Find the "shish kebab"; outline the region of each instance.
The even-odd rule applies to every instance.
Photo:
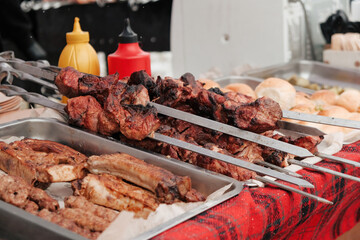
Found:
[[[351,164],[355,166],[360,166],[360,164],[358,163],[334,156],[321,153],[311,153],[305,149],[304,149],[284,143],[247,131],[242,130],[228,125],[206,119],[201,119],[201,117],[191,114],[180,112],[173,117],[181,119],[187,119],[184,121],[190,121],[194,124],[198,124],[200,123],[205,126],[210,126],[216,130],[243,139],[257,143],[261,145],[268,146],[281,151],[287,152],[302,158],[316,156],[327,159],[344,163]],[[36,63],[28,63],[16,58],[9,58],[4,60],[18,70],[23,71],[36,77],[45,79],[53,82],[61,69],[54,66],[48,66],[37,62]],[[341,119],[331,118],[318,115],[316,120],[312,119],[312,115],[307,114],[307,115],[294,113],[287,111],[282,111],[283,117],[332,125],[339,126],[343,126],[351,128],[356,128],[360,129],[360,122],[357,121],[347,120],[345,122]],[[276,123],[278,128],[286,130],[299,132],[303,134],[308,134],[314,136],[324,135],[324,133],[315,128],[305,126],[284,121],[280,119]],[[149,103],[158,106],[158,112],[167,115],[176,113],[176,111],[172,111],[163,106],[156,105],[156,103]],[[152,88],[153,86],[149,80],[144,84],[150,84],[149,87]],[[39,84],[43,84],[44,80],[38,78]],[[36,81],[36,78],[27,79],[25,80]],[[56,85],[52,89],[57,90]],[[49,87],[48,84],[45,86]]]
[[[157,106],[160,108],[162,106]],[[211,124],[217,124],[215,123],[217,122],[213,123]],[[191,118],[191,114],[189,114],[190,116]],[[182,117],[177,117],[180,118]],[[183,112],[182,114],[184,114]],[[194,116],[193,114],[192,116]],[[290,149],[286,149],[288,150]],[[235,130],[236,130],[236,129],[235,128]],[[231,134],[231,133],[230,132],[230,134]],[[260,142],[260,144],[261,144],[261,143]],[[273,145],[272,146],[273,148]],[[288,152],[289,152],[290,151],[288,151]],[[299,154],[298,153],[298,155],[299,155]],[[340,160],[341,160],[341,159],[340,158]]]
[[[188,149],[212,158],[216,158],[232,164],[236,166],[243,166],[254,170],[252,163],[239,161],[239,159],[224,155],[204,148],[198,147],[188,143],[172,138],[159,134],[155,133],[156,135],[155,139],[159,140],[163,138],[163,140],[171,143],[180,147],[184,148],[188,147]],[[20,92],[18,87],[14,86],[9,86],[1,85],[0,90],[10,96],[15,96],[15,95],[23,97],[27,101],[35,103],[49,107],[58,111],[63,114],[67,114],[64,111],[64,106],[65,105],[53,102],[42,95],[35,93],[26,92],[23,88]],[[256,176],[253,178],[264,183],[269,184],[276,186],[285,190],[291,191],[327,204],[333,204],[332,202],[320,197],[280,183],[269,179],[264,177]],[[266,173],[266,175],[273,176],[293,184],[301,185],[306,186],[301,182],[308,183],[309,182],[299,179],[294,182],[293,177],[289,177],[283,178],[281,175],[277,174],[274,176],[274,172],[270,172],[268,169],[262,169],[260,168],[259,173]],[[311,187],[311,185],[307,184],[306,187]],[[248,164],[248,166],[244,166],[243,164]],[[14,92],[14,89],[19,90]]]
[[[230,95],[226,95],[227,99],[216,99],[222,97],[216,92],[210,92],[200,87],[191,74],[184,74],[181,78],[182,82],[170,78],[169,81],[159,79],[163,84],[158,88],[154,80],[143,71],[140,71],[133,74],[133,78],[129,77],[130,85],[134,86],[140,84],[146,87],[150,95],[150,99],[139,100],[143,105],[147,104],[155,107],[159,113],[194,124],[207,127],[213,130],[228,134],[229,135],[250,141],[304,158],[315,156],[305,148],[287,144],[253,132],[263,132],[270,130],[276,129],[279,125],[299,128],[298,125],[291,125],[286,122],[281,121],[281,110],[275,102],[269,99],[262,98],[255,101],[241,94]],[[82,77],[82,84],[80,84],[76,90],[78,79],[64,79],[68,83],[63,83],[61,79],[68,77],[66,73],[62,77],[58,77],[58,87],[70,97],[89,94],[99,97],[100,101],[103,101],[101,92],[112,85],[122,90],[123,86],[115,86],[121,82],[117,82],[109,76],[105,77],[100,82],[99,78],[89,75]],[[175,105],[184,104],[184,95],[185,101],[197,94],[195,99],[203,102],[199,104],[195,103],[192,107],[198,108],[195,114],[177,110]],[[323,154],[315,153],[318,157],[330,159],[341,162],[341,158]],[[224,124],[234,111],[232,123],[235,127]],[[216,121],[212,121],[194,114],[211,115]],[[223,108],[216,106],[218,109],[212,109],[216,105],[216,101],[222,102]],[[349,161],[355,165],[360,166],[358,163]],[[155,103],[153,99],[161,103],[162,104]],[[237,107],[243,104],[247,107]],[[182,89],[177,89],[179,84]],[[139,90],[140,95],[143,90]],[[95,92],[100,90],[100,94]],[[135,104],[140,103],[135,100]],[[108,83],[104,85],[103,81]],[[260,111],[255,108],[261,108]],[[203,106],[207,104],[211,106]]]
[[[264,137],[255,135],[251,135],[251,133],[248,133],[249,136],[250,134],[250,140],[260,143],[257,141],[253,139],[257,137],[262,137],[262,141],[263,140],[260,144],[266,145],[266,142]],[[187,117],[186,115],[186,120],[188,120],[192,118],[197,116],[190,114],[189,113]],[[179,116],[179,113],[176,117],[181,119],[181,116],[185,114],[186,113],[181,112]],[[271,147],[275,148],[276,148],[276,146],[274,147],[274,141],[271,142]],[[286,151],[292,153],[290,148],[290,150],[289,151],[289,146],[291,145],[288,145]],[[340,161],[342,161],[342,159],[337,157],[335,157],[335,160]],[[197,118],[195,124],[199,122],[200,121],[201,123],[201,119]],[[167,109],[164,110],[168,113],[171,113],[176,111],[167,111]],[[249,137],[244,137],[244,135],[241,136],[241,137],[249,140]],[[299,148],[298,151],[297,150],[296,155],[301,156],[299,153]],[[221,126],[216,129],[222,131],[220,128],[224,126],[219,125]],[[236,131],[240,129],[234,128],[231,130]],[[321,155],[326,157],[331,158],[332,156]],[[156,107],[160,108],[164,106],[159,105]],[[212,125],[215,124],[216,127],[217,122],[214,123],[212,123]],[[227,133],[231,135],[232,133],[228,131]],[[285,122],[284,121],[282,125],[284,125]],[[239,135],[235,135],[233,136],[237,136]],[[280,150],[284,150],[280,148]],[[154,105],[156,104],[154,103],[153,103]],[[277,122],[280,123],[280,121]],[[284,145],[282,146],[287,146],[285,145]],[[286,125],[288,125],[287,123]],[[304,130],[303,128],[302,130]],[[252,136],[252,140],[251,138]],[[270,140],[272,140],[271,138]],[[305,150],[304,148],[303,150]],[[281,146],[281,143],[280,144]]]

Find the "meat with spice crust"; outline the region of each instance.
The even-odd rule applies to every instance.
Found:
[[[84,179],[73,182],[73,187],[76,195],[80,195],[83,196],[93,203],[110,208],[120,211],[126,210],[135,212],[136,216],[145,218],[158,207],[159,203],[155,195],[148,191],[138,187],[129,184],[123,181],[119,178],[115,176],[107,174],[96,175],[94,174],[88,174]]]
[[[32,184],[37,181],[42,183],[70,181],[84,177],[85,173],[86,156],[75,150],[62,144],[50,141],[33,139],[25,139],[8,144],[4,142],[0,142],[0,169],[1,169],[11,175],[19,176],[21,177],[30,184]]]
[[[191,193],[191,179],[186,176],[183,177],[175,175],[169,171],[151,164],[149,164],[144,161],[123,153],[117,153],[113,154],[108,154],[97,156],[91,156],[88,160],[88,168],[90,172],[97,174],[105,173],[112,174],[151,191],[156,195],[160,202],[171,203],[178,199],[188,202],[202,201],[206,198],[199,193],[195,194]]]

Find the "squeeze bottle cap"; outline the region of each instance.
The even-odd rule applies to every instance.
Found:
[[[73,29],[73,31],[71,32],[66,33],[66,39],[68,44],[77,43],[85,43],[89,42],[89,32],[86,32],[82,31],[79,21],[79,17],[75,17]]]
[[[138,42],[138,38],[136,32],[135,34],[131,28],[130,23],[130,22],[129,18],[126,18],[125,21],[125,25],[123,31],[119,36],[119,42],[122,43],[134,43]]]

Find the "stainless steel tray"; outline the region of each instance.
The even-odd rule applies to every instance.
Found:
[[[174,159],[170,159],[163,156],[147,152],[127,146],[115,140],[106,138],[72,127],[53,119],[35,118],[29,118],[0,125],[0,137],[11,136],[22,136],[32,138],[55,141],[69,146],[87,155],[123,152],[131,155],[150,163],[164,168],[178,175],[186,175],[191,177],[194,188],[207,196],[211,193],[231,183],[233,183],[230,189],[223,195],[217,199],[209,202],[168,221],[136,237],[140,239],[148,239],[202,212],[240,193],[243,188],[243,183],[228,177],[208,171],[203,169]],[[22,239],[85,239],[76,234],[28,213],[25,211],[12,206],[0,200],[0,237]]]
[[[267,67],[256,69],[245,72],[243,75],[257,78],[264,79],[271,77],[278,77],[283,79],[287,79],[294,75],[307,79],[313,83],[324,84],[334,86],[348,87],[355,88],[360,90],[360,71],[352,69],[338,67],[319,62],[314,61],[302,60],[294,61],[288,63],[275,65]]]

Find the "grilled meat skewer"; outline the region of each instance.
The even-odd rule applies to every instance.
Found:
[[[266,97],[255,100],[241,94],[233,93],[225,93],[207,90],[202,87],[201,83],[197,82],[192,75],[188,73],[183,75],[180,80],[174,79],[168,77],[164,79],[158,78],[156,82],[151,82],[151,78],[144,72],[137,72],[131,75],[129,79],[116,80],[116,76],[108,76],[104,78],[99,78],[95,76],[78,74],[73,68],[68,67],[61,70],[55,79],[55,83],[58,87],[60,92],[66,96],[71,97],[82,95],[92,95],[103,105],[106,110],[109,105],[109,99],[116,99],[122,104],[139,104],[147,102],[149,100],[168,106],[175,108],[185,105],[189,105],[197,114],[204,116],[210,117],[220,122],[231,124],[240,128],[258,133],[277,128],[277,121],[281,119],[282,113],[279,105],[274,101]],[[149,94],[145,94],[141,87],[147,87]],[[141,83],[141,85],[134,85],[134,83]]]

